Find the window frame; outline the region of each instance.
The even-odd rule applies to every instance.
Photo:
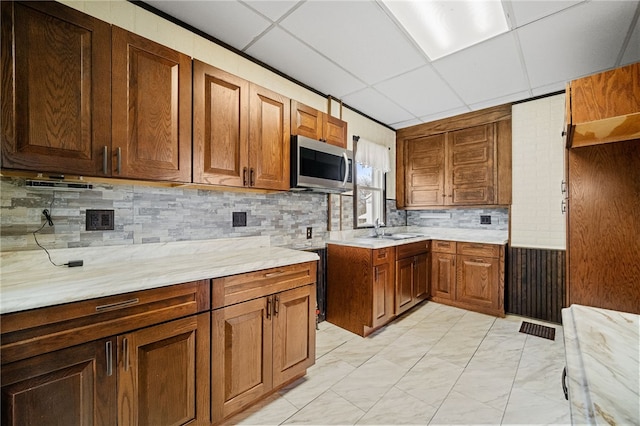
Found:
[[[353,173],[354,175],[353,180],[354,184],[353,195],[354,200],[353,205],[353,229],[367,229],[375,227],[374,223],[360,225],[358,222],[358,212],[359,190],[362,189],[374,191],[380,191],[381,203],[380,209],[382,214],[380,219],[384,226],[387,227],[386,190],[386,173],[372,168],[374,173],[380,173],[381,177],[380,176],[381,187],[376,187],[364,186],[358,184],[358,163],[355,159],[355,153],[357,149],[357,141],[354,140],[354,162]]]

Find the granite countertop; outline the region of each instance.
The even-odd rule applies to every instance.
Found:
[[[6,252],[0,253],[0,313],[7,313],[141,290],[205,279],[214,278],[299,263],[318,260],[318,255],[314,253],[270,246],[269,237],[245,237],[224,239],[180,242],[49,250],[52,260],[58,264],[83,259],[83,267],[57,267],[48,262],[46,253],[41,250]]]
[[[370,229],[350,231],[331,232],[328,244],[334,244],[376,249],[379,248],[390,247],[415,242],[431,240],[445,240],[449,241],[481,243],[502,245],[508,243],[508,231],[504,231],[455,228],[431,228],[409,227],[397,227],[395,228],[385,228],[385,234],[405,236],[411,235],[411,238],[394,239],[390,238],[370,238],[374,234],[374,230]]]
[[[640,398],[639,394],[640,370],[639,358],[640,346],[640,324],[638,315],[578,305],[573,305],[562,310],[568,389],[572,424],[640,424]]]

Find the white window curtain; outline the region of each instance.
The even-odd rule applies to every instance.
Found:
[[[355,160],[361,164],[382,171],[382,173],[386,173],[391,170],[390,163],[390,154],[388,148],[385,146],[368,141],[360,138],[357,143],[356,157]]]

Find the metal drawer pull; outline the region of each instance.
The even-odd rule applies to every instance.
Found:
[[[247,186],[247,167],[244,167],[243,170],[243,186]]]
[[[266,317],[268,320],[271,316],[272,297],[267,297],[266,306]]]
[[[138,298],[134,298],[134,299],[125,300],[125,301],[102,305],[96,307],[96,312],[100,312],[127,307],[134,305],[140,302]]]
[[[275,300],[274,305],[274,314],[276,317],[279,313],[279,296],[277,295],[275,296],[274,297]]]
[[[265,273],[264,276],[265,278],[269,278],[283,275],[287,273],[287,271],[274,271],[276,272]]]
[[[106,345],[106,368],[107,376],[111,376],[113,372],[112,348],[112,342],[107,340]]]
[[[566,365],[563,370],[562,377],[562,386],[564,395],[566,400],[568,400],[568,389],[566,383],[566,378],[567,376]]]
[[[118,147],[117,150],[117,173],[120,174],[121,174],[122,170],[121,171],[122,163],[122,152],[121,147]]]
[[[105,176],[108,172],[108,148],[109,147],[105,146],[103,148],[103,174],[105,174]]]

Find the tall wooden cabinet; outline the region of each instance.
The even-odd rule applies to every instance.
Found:
[[[291,135],[300,135],[341,147],[347,148],[347,123],[338,118],[322,112],[296,101],[291,100]]]
[[[511,105],[504,105],[451,118],[401,129],[397,133],[396,196],[398,208],[415,209],[444,206],[507,205],[511,203]]]
[[[56,2],[15,2],[3,1],[1,5],[2,109],[2,168],[104,176],[109,174],[111,165],[109,148],[111,144],[111,25]]]
[[[329,244],[327,250],[327,309],[326,320],[361,336],[367,336],[378,328],[392,320],[395,316],[395,273],[396,247],[373,249],[359,247]]]
[[[194,98],[193,173],[193,182],[239,187],[248,187],[264,189],[288,190],[290,182],[289,162],[290,114],[290,102],[287,98],[202,62],[194,60],[193,94]]]

